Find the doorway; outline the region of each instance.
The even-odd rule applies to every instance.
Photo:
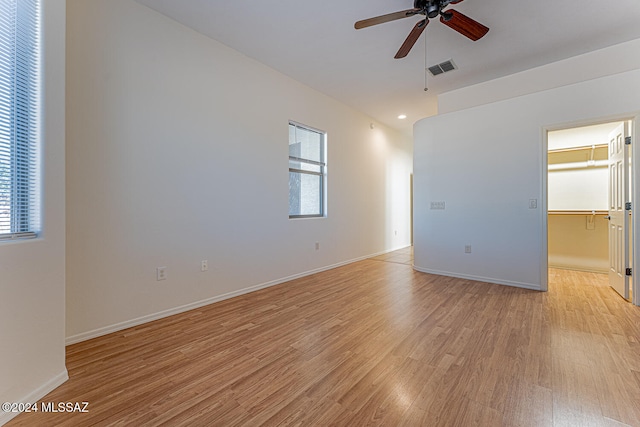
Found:
[[[631,179],[624,178],[631,175],[631,158],[630,145],[625,145],[624,135],[630,135],[632,120],[617,121],[557,130],[547,132],[547,246],[548,266],[552,268],[590,272],[607,276],[611,286],[626,299],[631,300],[629,279],[632,257],[630,206],[624,203],[631,200]]]

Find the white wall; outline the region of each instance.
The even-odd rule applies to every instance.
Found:
[[[543,279],[546,253],[544,222],[547,201],[543,199],[546,147],[544,140],[547,130],[634,116],[640,109],[640,70],[634,70],[424,119],[415,124],[414,169],[415,267],[420,270],[537,289],[544,288],[547,279]],[[446,210],[430,210],[430,201],[446,201]],[[538,209],[529,209],[529,199],[538,199]],[[472,244],[472,254],[464,254],[465,244]]]
[[[380,125],[370,130],[371,119],[131,0],[68,0],[67,89],[67,342],[78,341],[319,269],[410,244],[410,175],[412,171],[411,139]],[[288,119],[328,132],[328,219],[288,220]],[[167,266],[168,280],[156,281],[157,266]],[[200,260],[209,260],[209,272],[200,273]]]
[[[42,131],[43,231],[39,239],[21,242],[0,244],[0,402],[34,402],[67,379],[64,344],[65,340],[64,312],[65,308],[65,219],[65,187],[64,161],[65,143],[65,0],[45,0],[43,4],[43,55],[44,76],[43,89],[43,104],[44,114]],[[17,414],[0,412],[0,426]]]
[[[552,211],[556,210],[597,210],[606,211],[608,208],[608,181],[609,175],[607,166],[597,166],[599,167],[563,170],[557,170],[549,171],[548,178],[548,209]]]
[[[497,79],[481,83],[442,94],[438,96],[438,112],[442,114],[537,92],[624,72],[640,68],[640,38],[631,41],[594,51]]]

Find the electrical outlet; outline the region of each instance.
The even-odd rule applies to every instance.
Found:
[[[158,267],[157,270],[157,281],[167,280],[167,274],[166,267]]]
[[[472,248],[471,245],[465,245],[465,253],[470,253],[472,252]]]
[[[537,209],[537,199],[529,199],[529,209]]]
[[[201,271],[203,272],[208,271],[208,260],[202,260],[201,263]]]
[[[320,244],[321,243],[317,242],[315,244],[315,250],[319,250],[320,248]]]

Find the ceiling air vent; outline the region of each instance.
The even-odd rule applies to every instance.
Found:
[[[432,66],[428,68],[429,72],[434,76],[436,76],[453,70],[457,69],[457,67],[453,61],[454,60],[448,60],[439,64]]]

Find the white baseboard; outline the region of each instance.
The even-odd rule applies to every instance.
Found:
[[[555,264],[549,263],[549,268],[561,269],[566,270],[577,271],[606,274],[608,273],[608,269],[594,268],[587,266],[578,265],[578,266],[573,265]]]
[[[67,370],[66,369],[21,399],[15,401],[15,403],[36,403],[50,392],[65,382],[69,379]],[[0,426],[4,425],[14,418],[20,414],[12,412],[7,413],[0,411]]]
[[[259,284],[235,291],[169,309],[137,318],[70,336],[66,338],[66,345],[70,345],[146,323],[205,306],[252,292],[273,286],[296,279],[332,269],[381,255],[408,247],[407,245],[401,247],[387,250],[377,253],[345,261],[267,282]]]
[[[450,272],[427,269],[414,265],[413,268],[417,271],[437,275],[451,277],[495,284],[540,291],[540,285],[499,279],[483,277]]]
[[[608,273],[609,269],[609,263],[608,259],[571,256],[563,256],[549,253],[548,262],[549,267],[554,268],[601,273]]]

